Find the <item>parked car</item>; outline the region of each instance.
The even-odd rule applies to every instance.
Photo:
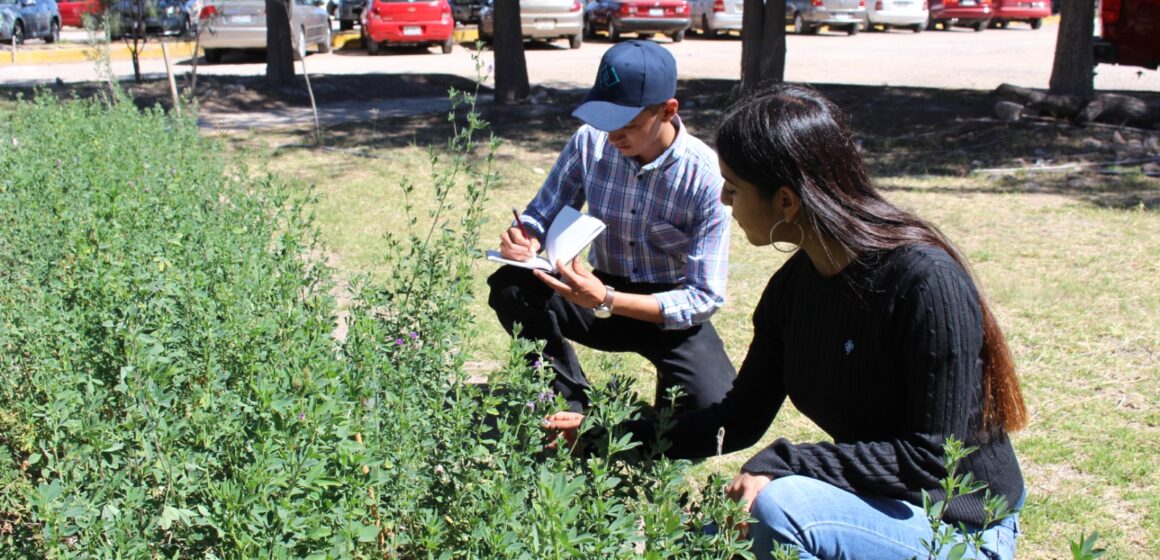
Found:
[[[530,40],[541,40],[550,42],[561,38],[568,39],[570,48],[577,49],[581,47],[583,26],[583,8],[579,0],[520,0],[521,33],[525,41]],[[486,42],[490,42],[494,36],[494,4],[492,0],[487,0],[480,14],[479,32],[480,38]]]
[[[689,0],[691,28],[711,37],[721,32],[736,31],[741,32],[742,24],[744,0]]]
[[[378,54],[381,45],[439,45],[445,55],[451,53],[453,48],[454,21],[452,17],[451,7],[447,0],[373,0],[370,9],[364,12],[362,23],[362,37],[364,45],[370,55]]]
[[[107,17],[110,35],[114,40],[125,36],[156,34],[189,37],[196,33],[197,11],[196,0],[118,0],[110,5]]]
[[[93,14],[97,16],[101,15],[103,10],[101,6],[100,0],[64,0],[58,2],[58,8],[61,15],[61,26],[84,27],[84,14]]]
[[[60,14],[55,0],[0,0],[0,42],[23,44],[27,38],[39,38],[48,43],[59,42],[61,25]]]
[[[1033,30],[1037,30],[1042,27],[1043,19],[1051,15],[1051,3],[1047,0],[993,0],[993,16],[991,22],[991,27],[1005,28],[1012,22],[1027,22]]]
[[[474,23],[478,24],[480,21],[480,14],[484,4],[484,0],[449,0],[452,7],[453,18],[457,23],[466,25]]]
[[[219,63],[225,52],[236,50],[266,51],[267,45],[267,33],[265,0],[217,0],[203,7],[200,13],[200,43],[208,63]],[[326,13],[324,0],[291,0],[290,5],[290,21],[295,57],[300,60],[307,55],[308,45],[317,45],[319,52],[327,53],[331,51],[331,39],[330,22]]]
[[[793,25],[794,34],[816,34],[821,27],[827,27],[831,30],[845,30],[848,35],[856,35],[862,27],[866,15],[865,0],[786,0],[786,23]]]
[[[928,5],[926,0],[873,0],[866,5],[866,16],[864,22],[865,31],[874,31],[877,25],[884,30],[892,28],[908,28],[917,34],[926,28],[929,17]]]
[[[930,17],[928,21],[927,30],[934,30],[936,25],[940,25],[944,31],[948,31],[954,26],[968,27],[972,28],[977,32],[982,31],[988,27],[993,16],[992,0],[929,0],[929,7]]]
[[[353,29],[355,24],[363,21],[363,15],[367,5],[367,0],[338,0],[338,5],[335,11],[336,17],[339,21],[340,30],[349,30]]]
[[[1104,63],[1137,66],[1153,69],[1160,67],[1160,42],[1157,38],[1160,34],[1160,3],[1156,0],[1102,0],[1100,7],[1100,36],[1094,41],[1094,55],[1097,63]]]
[[[633,33],[642,38],[650,37],[657,33],[667,34],[674,42],[681,42],[691,24],[689,6],[687,0],[595,0],[589,3],[585,12],[584,28],[585,36],[594,38],[598,31],[606,32],[611,41],[615,42],[619,41],[623,33]]]

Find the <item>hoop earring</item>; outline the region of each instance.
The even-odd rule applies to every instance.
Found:
[[[779,252],[787,254],[792,253],[799,249],[804,241],[804,228],[798,223],[791,223],[792,225],[796,225],[799,230],[799,242],[797,242],[797,246],[790,249],[783,249],[775,244],[777,243],[773,239],[773,234],[777,227],[785,221],[780,219],[771,229],[769,233],[770,245]]]

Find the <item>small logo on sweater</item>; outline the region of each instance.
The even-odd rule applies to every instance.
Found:
[[[855,346],[852,339],[848,339],[845,343],[843,347],[846,355],[850,355],[853,350]]]

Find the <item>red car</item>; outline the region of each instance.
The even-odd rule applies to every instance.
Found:
[[[83,15],[87,13],[92,14],[99,14],[101,10],[100,0],[60,0],[58,3],[62,26],[83,27]]]
[[[454,24],[451,7],[447,0],[370,0],[369,9],[363,10],[362,33],[363,42],[369,54],[374,55],[378,53],[382,45],[439,45],[445,55],[450,53],[454,45],[453,38]]]
[[[1042,26],[1043,19],[1051,15],[1051,4],[1049,0],[993,0],[993,12],[992,27],[1004,28],[1014,21],[1027,22],[1035,31]]]
[[[642,38],[647,38],[657,33],[667,34],[674,42],[681,42],[691,24],[689,4],[686,0],[595,0],[587,6],[584,23],[585,36],[592,38],[599,31],[606,32],[611,42],[619,41],[622,33],[635,33]]]
[[[1145,67],[1156,70],[1160,64],[1160,0],[1102,0],[1100,11],[1101,33],[1094,43],[1094,54],[1096,62]]]
[[[941,24],[943,30],[949,31],[952,26],[970,27],[977,31],[982,31],[988,27],[994,15],[992,7],[992,0],[929,0],[929,11],[928,30],[933,30],[936,24]]]

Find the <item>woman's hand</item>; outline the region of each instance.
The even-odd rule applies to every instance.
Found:
[[[744,503],[746,512],[751,513],[755,499],[762,490],[772,481],[772,477],[762,474],[755,474],[743,471],[724,487],[726,495],[735,501]],[[748,534],[748,524],[743,522],[736,526],[742,538],[746,538]]]
[[[555,449],[558,437],[562,435],[570,451],[575,451],[579,429],[585,416],[576,412],[560,411],[544,418],[542,423],[550,442],[546,445],[546,449]]]
[[[584,308],[594,308],[603,303],[608,290],[601,280],[597,278],[583,265],[578,255],[569,264],[559,260],[556,264],[558,273],[562,276],[560,280],[540,270],[535,270],[535,275],[542,281],[570,302]]]
[[[500,238],[500,252],[501,256],[510,260],[521,261],[526,261],[531,259],[536,256],[540,248],[540,243],[538,239],[526,237],[521,228],[513,226],[501,233]]]

